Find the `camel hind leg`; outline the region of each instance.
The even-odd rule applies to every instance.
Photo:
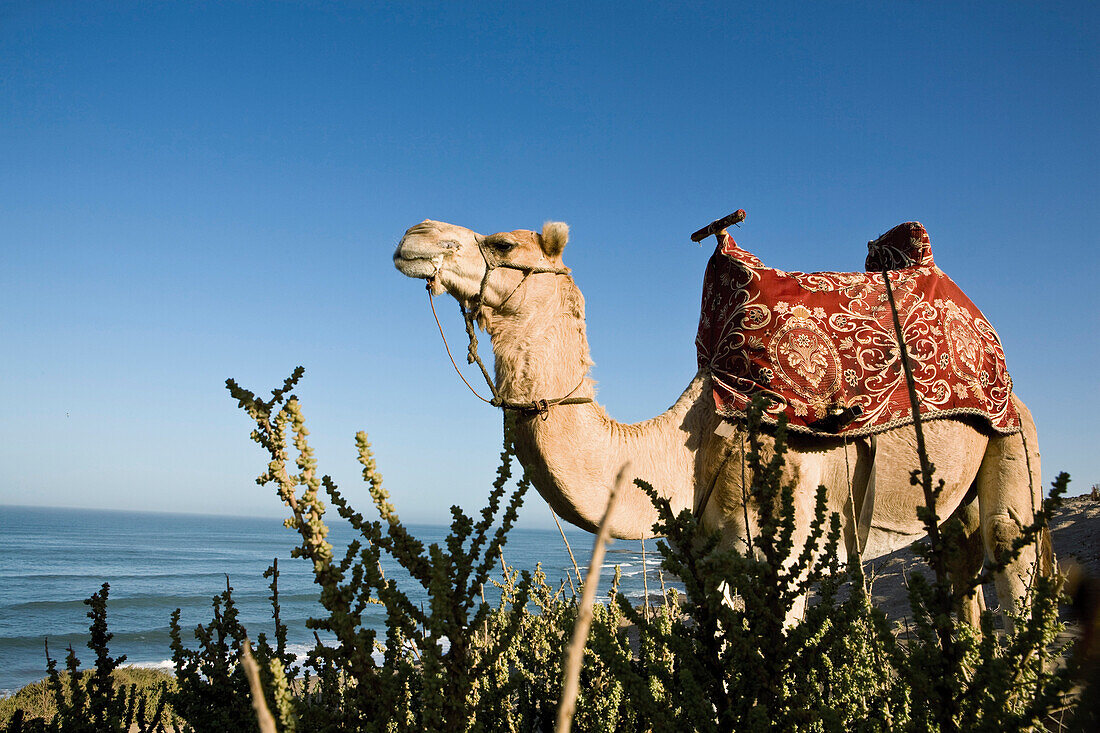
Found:
[[[950,518],[960,522],[963,530],[963,545],[960,552],[952,558],[948,565],[948,573],[954,592],[971,583],[981,570],[985,559],[985,552],[981,528],[980,511],[976,491],[971,499],[970,494]],[[986,609],[983,588],[977,587],[961,601],[960,620],[974,628],[979,628],[981,613]]]
[[[1027,410],[1017,401],[1023,425],[1023,433],[1005,436],[995,436],[990,439],[976,480],[977,486],[982,540],[988,557],[997,562],[1005,558],[1024,527],[1031,525],[1041,500],[1040,467],[1034,425]],[[994,574],[999,604],[1003,614],[1025,596],[1031,584],[1040,556],[1049,555],[1049,549],[1038,553],[1035,542],[1027,545],[1001,570]],[[1040,545],[1050,545],[1040,537]],[[1050,572],[1050,567],[1041,567],[1043,571]]]
[[[1040,469],[1040,457],[1037,434],[1033,418],[1027,407],[1013,393],[1012,397],[1014,406],[1021,419],[1021,433],[1022,449],[1026,449],[1025,460],[1030,469],[1031,505],[1033,511],[1041,509],[1043,505],[1043,487]],[[1038,570],[1043,577],[1050,577],[1057,573],[1056,559],[1054,555],[1052,538],[1049,527],[1044,527],[1039,539],[1038,556]]]

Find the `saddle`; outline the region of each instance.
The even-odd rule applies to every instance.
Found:
[[[899,225],[869,244],[865,272],[787,272],[770,268],[723,233],[708,264],[704,280],[700,320],[696,342],[699,367],[711,372],[716,412],[725,417],[740,417],[756,394],[768,397],[767,419],[786,414],[790,430],[817,435],[869,436],[914,421],[884,277],[889,277],[913,374],[922,420],[975,416],[1001,435],[1018,432],[1020,423],[1011,399],[1012,386],[999,336],[981,312],[933,261],[929,236],[917,221]]]

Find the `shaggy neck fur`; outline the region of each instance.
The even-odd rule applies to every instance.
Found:
[[[628,478],[643,478],[670,500],[674,511],[693,506],[700,438],[705,435],[708,415],[702,395],[705,379],[698,376],[670,409],[649,421],[629,425],[612,421],[597,403],[553,406],[545,420],[537,416],[519,418],[516,450],[536,489],[564,519],[594,532],[605,511],[610,490],[621,467],[629,462]],[[585,329],[584,299],[570,276],[540,276],[538,297],[528,299],[511,315],[492,314],[485,321],[495,353],[498,389],[505,399],[517,401],[562,398],[576,388],[573,396],[595,398],[595,383],[586,376],[592,364]],[[641,490],[632,484],[624,486],[612,518],[612,536],[631,539],[653,536],[651,527],[657,517],[651,503]],[[528,301],[537,301],[537,308],[525,307]]]

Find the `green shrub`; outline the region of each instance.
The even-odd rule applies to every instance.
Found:
[[[842,568],[838,560],[839,518],[825,516],[825,488],[819,487],[810,534],[803,547],[794,547],[795,518],[793,488],[780,482],[787,440],[784,422],[777,425],[770,460],[763,459],[759,405],[748,411],[747,474],[753,478],[747,494],[758,513],[758,531],[751,539],[754,553],[722,546],[718,534],[704,531],[688,509],[674,516],[669,503],[645,482],[637,482],[659,509],[656,533],[666,538],[657,545],[664,557],[663,568],[683,580],[686,596],[677,613],[649,617],[619,597],[620,612],[636,626],[640,634],[639,654],[633,654],[620,638],[597,635],[596,646],[625,685],[638,718],[657,731],[685,727],[695,730],[884,730],[904,719],[904,701],[897,698],[884,647],[891,639],[882,616],[869,607],[857,559]],[[786,625],[794,605],[815,584],[818,598],[800,623]],[[741,598],[732,603],[726,590]]]
[[[253,731],[258,729],[250,700],[248,680],[238,661],[238,652],[247,635],[239,620],[228,576],[225,591],[212,599],[213,618],[209,624],[196,627],[193,633],[199,647],[193,650],[184,646],[180,624],[180,608],[173,610],[170,621],[171,649],[178,689],[169,694],[169,700],[177,714],[186,721],[186,728],[202,733],[220,731]]]
[[[487,505],[477,523],[457,506],[451,507],[452,521],[445,543],[425,547],[401,523],[382,484],[365,433],[356,435],[360,463],[380,520],[368,521],[350,507],[329,476],[318,477],[299,402],[288,394],[302,374],[301,367],[266,402],[228,380],[229,390],[257,424],[251,437],[269,452],[268,470],[257,479],[260,484],[273,483],[292,514],[285,524],[299,532],[302,541],[293,554],[311,561],[327,617],[309,619],[308,627],[334,635],[336,646],[316,645],[307,662],[317,673],[316,684],[310,687],[296,716],[313,726],[361,730],[466,730],[488,714],[497,712],[494,699],[478,694],[478,680],[508,646],[519,629],[518,614],[502,625],[486,626],[492,607],[479,597],[502,550],[530,481],[521,477],[494,529],[511,474],[513,424],[505,419],[502,462]],[[342,518],[361,535],[350,544],[342,560],[336,561],[323,519],[325,506],[318,492],[323,487]],[[381,571],[381,553],[386,552],[428,593],[428,609],[421,609]],[[381,604],[385,610],[386,643],[377,644],[375,631],[361,622],[368,604]],[[525,574],[516,587],[516,606],[525,606],[532,579]],[[476,641],[470,629],[492,629]],[[383,653],[381,665],[372,656],[377,648]]]
[[[578,730],[659,730],[685,726],[699,730],[892,730],[1027,729],[1063,703],[1072,685],[1072,668],[1050,663],[1057,626],[1057,581],[1039,578],[1011,633],[997,637],[988,613],[980,635],[958,621],[959,602],[974,586],[952,589],[946,578],[948,560],[964,538],[949,525],[939,530],[931,468],[924,457],[912,480],[930,497],[923,516],[931,541],[921,550],[937,582],[913,581],[914,631],[902,642],[869,604],[858,558],[839,564],[839,518],[825,516],[825,488],[820,486],[810,534],[803,547],[794,547],[795,519],[792,487],[780,482],[787,445],[783,422],[770,435],[770,457],[765,458],[759,403],[747,414],[749,493],[760,526],[750,554],[723,547],[686,512],[677,517],[651,487],[639,483],[658,507],[663,568],[683,581],[685,603],[667,602],[647,616],[616,594],[596,613],[575,720]],[[576,613],[576,597],[553,589],[542,575],[520,580],[505,567],[500,605],[494,610],[474,600],[503,544],[528,479],[522,478],[492,543],[485,539],[511,473],[512,423],[505,418],[502,466],[478,526],[457,508],[446,545],[426,549],[403,528],[382,486],[364,434],[357,437],[364,476],[382,522],[368,522],[352,510],[328,477],[318,479],[298,401],[286,395],[301,375],[300,369],[266,403],[230,382],[230,390],[258,424],[253,436],[273,458],[260,482],[275,482],[303,539],[298,554],[311,559],[329,617],[311,623],[337,636],[337,646],[317,649],[311,661],[329,692],[323,710],[333,724],[366,729],[423,729],[524,730],[549,726],[560,692],[561,662]],[[364,549],[354,542],[343,562],[333,561],[317,491],[322,485],[343,517],[367,540]],[[381,550],[399,562],[429,593],[431,612],[420,612],[378,570]],[[358,612],[370,601],[385,605],[387,635],[382,666],[373,665],[368,651],[374,632],[360,627]],[[819,599],[800,623],[789,624],[792,606],[814,585]],[[1017,541],[1014,553],[1040,535],[1047,516],[1042,512]],[[288,471],[288,442],[296,449],[295,472]],[[1057,502],[1067,478],[1056,480],[1051,505]],[[724,588],[737,593],[744,603],[728,604]],[[631,645],[626,625],[637,629],[637,645]],[[451,642],[447,652],[435,642],[445,637]],[[508,645],[521,632],[523,644]]]
[[[958,619],[962,598],[992,579],[994,573],[1007,567],[1027,544],[1039,542],[1051,513],[1059,506],[1070,477],[1063,472],[1053,481],[1050,496],[1031,524],[1023,527],[1011,550],[987,566],[979,576],[954,589],[946,576],[952,556],[960,552],[964,539],[960,528],[949,522],[937,531],[935,504],[944,482],[932,487],[932,468],[926,474],[916,469],[911,476],[914,486],[923,484],[930,504],[917,510],[928,529],[929,540],[917,543],[915,550],[932,569],[933,581],[914,573],[910,580],[910,602],[914,621],[904,646],[895,641],[888,647],[897,676],[913,701],[911,730],[992,731],[1041,729],[1054,720],[1053,714],[1065,707],[1078,675],[1077,665],[1055,641],[1063,627],[1057,618],[1062,579],[1037,573],[1027,596],[1016,609],[1004,609],[1010,621],[1005,634],[995,633],[993,612],[983,611],[978,631]]]
[[[5,710],[4,729],[13,733],[20,731],[61,731],[76,733],[103,733],[109,731],[153,731],[172,716],[165,710],[170,687],[164,675],[148,671],[118,669],[126,656],[110,657],[109,644],[112,637],[108,630],[107,611],[109,584],[104,583],[100,590],[83,602],[90,607],[87,615],[90,619],[88,647],[96,654],[95,668],[80,672],[79,660],[71,646],[67,650],[65,673],[59,671],[46,643],[47,678],[43,681],[23,688],[11,700],[10,718]]]
[[[573,727],[583,731],[699,730],[704,731],[1010,731],[1060,727],[1054,714],[1067,707],[1077,668],[1056,644],[1058,579],[1038,577],[1008,633],[997,633],[987,612],[977,632],[958,620],[959,603],[975,584],[953,588],[946,580],[949,560],[965,538],[955,525],[938,526],[931,467],[912,475],[929,498],[922,514],[931,540],[919,549],[934,580],[912,576],[912,625],[899,633],[870,605],[859,561],[838,559],[840,520],[826,515],[824,487],[819,488],[809,538],[796,547],[793,489],[781,481],[786,444],[785,425],[765,429],[756,404],[746,418],[748,492],[759,524],[749,552],[724,546],[686,511],[676,515],[649,485],[637,483],[657,505],[663,571],[678,577],[685,591],[662,590],[663,601],[638,609],[619,592],[617,575],[604,604],[596,607],[584,659]],[[230,391],[257,424],[252,436],[271,456],[260,483],[272,483],[292,514],[285,523],[301,537],[294,554],[311,562],[324,614],[307,622],[318,640],[300,671],[286,648],[286,629],[280,619],[277,563],[270,567],[275,645],[261,634],[255,650],[267,705],[283,731],[437,730],[524,731],[551,729],[561,693],[564,658],[578,612],[576,592],[552,584],[540,567],[531,575],[507,566],[502,550],[530,481],[521,475],[511,491],[514,425],[506,417],[501,463],[485,508],[476,520],[453,506],[450,531],[443,543],[426,546],[403,526],[388,498],[364,433],[356,437],[360,462],[379,520],[369,521],[352,509],[331,479],[318,476],[299,402],[288,394],[302,374],[300,368],[266,402],[229,381]],[[226,590],[213,599],[213,621],[196,629],[197,649],[184,647],[178,608],[170,620],[177,686],[155,698],[157,709],[116,682],[121,659],[108,655],[107,586],[89,600],[95,670],[78,674],[79,662],[70,648],[64,675],[48,657],[49,689],[57,712],[32,721],[18,712],[8,722],[8,730],[90,730],[119,730],[131,720],[145,730],[166,715],[166,699],[183,719],[176,727],[198,730],[254,730],[257,726],[238,652],[245,639],[227,579]],[[358,535],[339,560],[328,540],[321,489]],[[383,553],[399,564],[428,595],[423,609],[381,571]],[[363,622],[369,605],[384,610],[384,638]],[[800,622],[791,616],[796,600],[812,588],[816,597]],[[1039,537],[1047,515],[1024,529],[1014,551]],[[1069,479],[1063,474],[1055,482],[1050,505],[1056,504]],[[500,591],[495,605],[485,600],[486,583]]]

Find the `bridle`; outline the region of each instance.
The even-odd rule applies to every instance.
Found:
[[[483,238],[477,238],[476,242],[486,267],[477,296],[471,299],[469,309],[459,302],[469,342],[467,362],[478,365],[492,395],[492,399],[486,399],[468,382],[459,369],[451,352],[434,306],[433,286],[440,267],[436,265],[436,271],[426,280],[429,303],[448,356],[456,372],[472,393],[482,401],[505,410],[512,410],[526,416],[539,415],[544,421],[548,416],[550,408],[559,405],[581,404],[593,402],[592,398],[571,396],[583,385],[586,374],[582,376],[581,381],[565,396],[553,399],[537,399],[526,402],[515,402],[503,399],[478,353],[475,323],[477,315],[484,303],[490,276],[495,269],[513,269],[524,273],[519,283],[501,302],[501,307],[515,294],[531,275],[538,274],[569,275],[570,269],[515,264],[501,261],[486,249]]]

